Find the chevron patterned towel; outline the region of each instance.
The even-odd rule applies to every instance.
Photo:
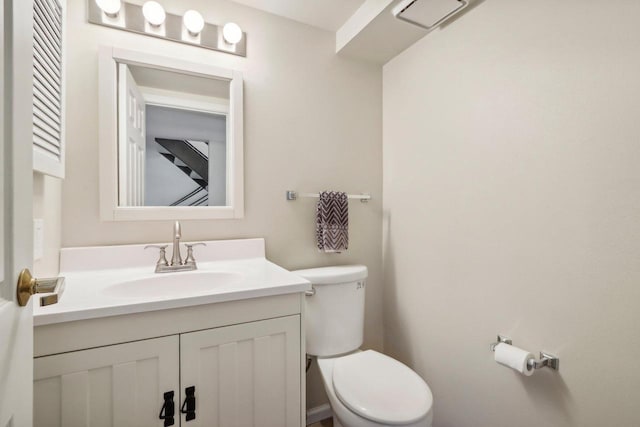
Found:
[[[328,253],[336,252],[340,252],[348,249],[348,198],[346,193],[333,191],[324,191],[319,193],[319,200],[317,206],[317,220],[316,224],[317,246],[320,251]]]

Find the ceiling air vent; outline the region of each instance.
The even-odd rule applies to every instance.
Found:
[[[399,19],[426,29],[431,30],[458,13],[468,6],[468,0],[402,0],[392,11],[393,15]]]

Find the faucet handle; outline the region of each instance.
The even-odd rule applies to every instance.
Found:
[[[159,258],[156,265],[159,266],[168,266],[168,262],[166,258],[166,249],[169,245],[155,245],[151,244],[153,245],[148,245],[144,247],[145,250],[151,248],[155,248],[159,249]]]
[[[195,265],[196,261],[193,254],[193,247],[196,246],[206,246],[206,243],[202,242],[197,242],[193,243],[185,243],[185,245],[187,249],[187,254],[184,262],[186,266],[187,265]]]

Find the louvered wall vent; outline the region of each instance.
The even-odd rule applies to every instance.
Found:
[[[64,100],[63,81],[64,76],[63,63],[63,16],[63,3],[58,0],[34,0],[33,87],[33,126],[34,170],[50,175],[64,177]]]
[[[433,29],[460,12],[469,5],[469,0],[403,0],[392,11],[393,15],[399,19],[429,30]]]

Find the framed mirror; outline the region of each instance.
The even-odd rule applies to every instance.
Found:
[[[100,51],[99,79],[100,119],[99,127],[100,149],[100,207],[102,220],[153,220],[239,218],[243,217],[243,109],[242,76],[240,72],[145,53],[103,46]]]

